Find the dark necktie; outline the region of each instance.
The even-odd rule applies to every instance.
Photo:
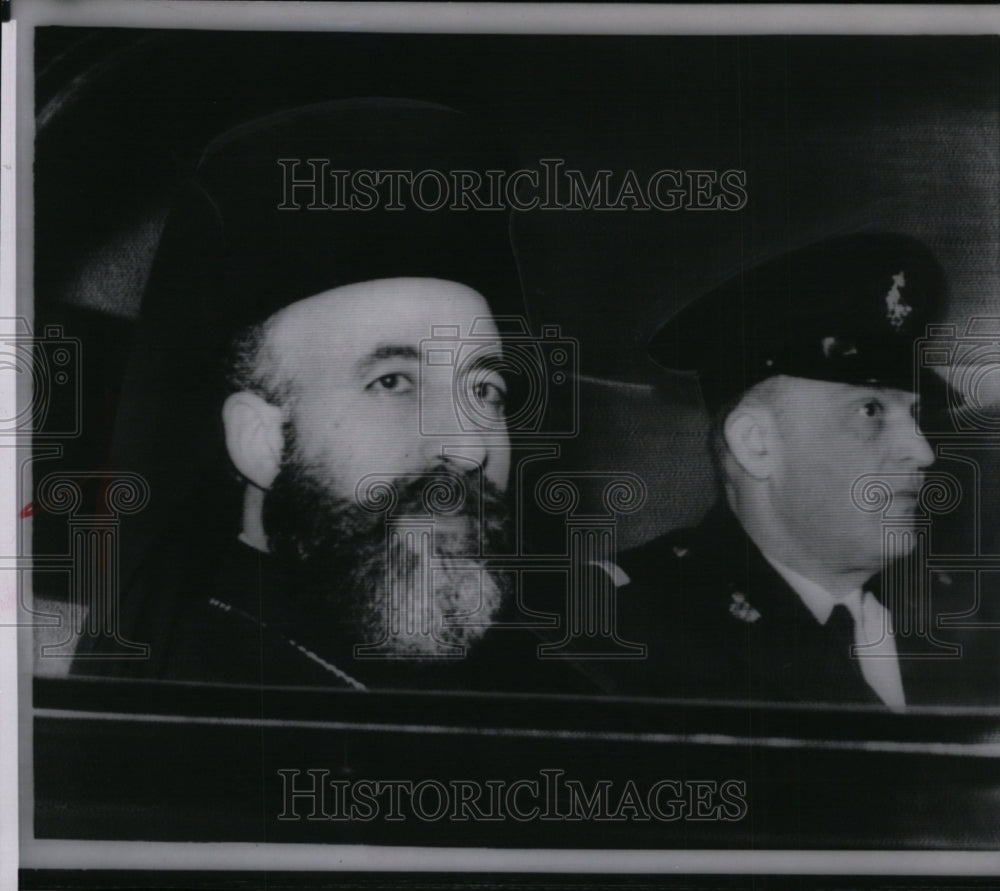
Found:
[[[866,653],[864,665],[856,655],[852,655],[852,645],[867,640],[856,626],[854,615],[846,605],[841,603],[836,605],[831,613],[826,626],[831,644],[834,648],[837,665],[843,665],[842,659],[846,659],[850,666],[849,671],[861,681],[879,699],[895,709],[905,704],[900,684],[897,664],[894,659],[891,664],[883,657],[871,656],[871,645],[862,646],[861,652]],[[877,638],[882,638],[884,632],[879,623],[869,617],[868,621],[874,626]]]
[[[850,662],[854,673],[861,679],[861,672],[856,659],[851,656],[851,648],[855,640],[854,619],[848,608],[842,604],[837,604],[833,609],[826,624],[830,641],[838,656]]]

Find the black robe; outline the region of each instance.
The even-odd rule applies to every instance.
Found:
[[[221,556],[213,585],[203,593],[188,600],[163,643],[163,658],[155,661],[157,678],[255,685],[325,686],[358,689],[419,689],[573,693],[597,692],[593,683],[579,667],[567,661],[538,660],[537,649],[546,640],[538,630],[494,626],[480,640],[468,645],[466,655],[456,659],[360,658],[354,653],[358,639],[352,626],[334,627],[301,604],[271,557],[236,541]]]

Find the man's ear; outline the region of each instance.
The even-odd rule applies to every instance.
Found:
[[[767,479],[772,474],[774,461],[776,456],[775,442],[776,429],[773,414],[765,407],[751,404],[737,406],[728,416],[724,423],[724,434],[729,451],[740,466],[749,474],[759,480]]]
[[[264,490],[270,487],[279,470],[283,446],[283,413],[280,407],[273,405],[254,393],[242,391],[229,395],[223,406],[222,413],[227,450],[231,460],[238,472],[250,482]]]

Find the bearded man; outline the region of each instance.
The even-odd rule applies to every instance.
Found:
[[[442,453],[441,437],[422,435],[417,415],[452,418],[458,388],[502,422],[507,387],[500,373],[453,365],[426,365],[428,322],[446,319],[457,328],[454,346],[476,326],[491,326],[498,361],[500,342],[483,296],[463,284],[431,278],[391,278],[346,285],[297,301],[244,332],[236,342],[230,377],[231,391],[222,408],[228,454],[244,485],[242,528],[220,576],[224,583],[196,607],[199,617],[184,621],[193,634],[175,646],[171,661],[178,671],[224,678],[230,669],[242,672],[239,640],[245,637],[251,663],[263,651],[270,677],[290,679],[313,673],[357,688],[394,670],[394,659],[458,659],[486,631],[501,606],[506,576],[485,570],[482,560],[503,550],[508,512],[504,498],[509,470],[509,446],[503,436],[462,437],[460,446]],[[221,626],[228,646],[203,647],[205,624]],[[449,344],[436,338],[435,350]]]
[[[125,674],[252,684],[481,687],[509,686],[518,670],[534,679],[536,637],[520,649],[514,644],[482,645],[505,606],[512,579],[490,559],[511,552],[507,493],[512,453],[505,416],[511,382],[504,372],[504,331],[494,318],[524,315],[507,207],[490,193],[490,175],[513,167],[488,132],[453,109],[407,100],[358,100],[295,108],[244,124],[218,137],[205,152],[191,184],[171,212],[151,274],[116,428],[118,464],[140,469],[149,480],[155,506],[131,530],[151,555],[133,575],[125,628],[134,640],[150,640],[151,656]],[[427,178],[462,189],[440,202],[426,186]],[[364,202],[342,190],[351,182],[365,182]],[[405,190],[423,174],[424,190]]]

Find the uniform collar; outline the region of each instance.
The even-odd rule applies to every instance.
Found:
[[[825,625],[836,604],[844,604],[856,617],[862,601],[861,591],[854,592],[846,598],[838,598],[816,583],[764,554],[746,531],[724,499],[719,501],[705,517],[700,527],[708,540],[715,543],[722,558],[714,564],[719,571],[735,578],[757,580],[749,594],[751,606],[770,618],[781,615],[786,628],[806,629]],[[767,576],[784,583],[779,589],[766,581]]]
[[[862,593],[860,589],[852,592],[845,597],[837,597],[822,586],[762,552],[762,555],[796,593],[819,623],[825,625],[829,619],[834,607],[839,604],[847,606],[856,617]]]

